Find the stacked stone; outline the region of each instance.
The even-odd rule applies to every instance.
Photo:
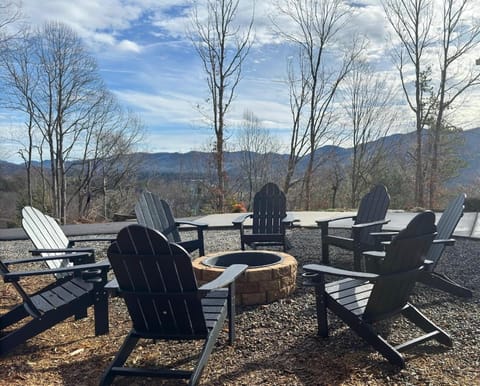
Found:
[[[259,267],[250,267],[236,282],[236,303],[243,305],[253,305],[270,303],[276,300],[286,297],[294,291],[296,287],[297,263],[296,259],[291,255],[281,252],[273,252],[283,259],[276,264]],[[214,279],[220,275],[225,269],[207,266],[202,263],[204,259],[214,256],[210,255],[194,260],[193,265],[197,281],[201,285]]]

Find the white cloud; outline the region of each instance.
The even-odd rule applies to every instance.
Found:
[[[171,124],[191,124],[199,119],[196,115],[194,107],[197,102],[191,95],[178,93],[172,91],[168,91],[163,93],[153,94],[143,92],[135,90],[124,90],[115,92],[119,99],[133,108],[140,113],[141,117],[150,125],[158,125],[160,122],[162,125]]]
[[[84,40],[97,58],[107,84],[123,103],[139,113],[150,129],[151,143],[161,144],[158,148],[190,150],[197,140],[207,138],[208,134],[198,134],[195,128],[205,127],[201,115],[196,108],[208,95],[201,64],[185,34],[190,21],[189,12],[192,0],[23,0],[23,10],[30,23],[38,26],[49,20],[58,20],[70,25]],[[272,17],[285,32],[292,27],[289,19],[278,13],[277,0],[257,0],[255,11],[255,43],[245,64],[243,75],[228,117],[230,124],[240,123],[244,110],[250,110],[259,118],[264,126],[273,129],[291,127],[288,102],[288,89],[285,83],[287,57],[292,54],[272,28]],[[379,70],[391,75],[393,85],[398,85],[398,75],[392,64],[388,51],[393,44],[387,44],[389,27],[386,22],[380,0],[363,0],[354,2],[357,7],[347,33],[364,34],[369,37],[370,45],[367,57],[378,65]],[[478,122],[478,94],[464,100],[462,106],[463,117],[462,121]],[[240,0],[238,17],[239,24],[246,26],[251,19],[253,0]],[[472,10],[468,17],[480,16],[480,1],[472,1]],[[180,126],[193,131],[191,136],[177,129],[173,134],[167,128]],[[200,0],[200,5],[207,0]]]
[[[130,52],[139,53],[142,51],[142,47],[139,46],[139,45],[132,41],[124,39],[118,43],[117,47],[122,51]]]

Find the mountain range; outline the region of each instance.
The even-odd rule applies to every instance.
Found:
[[[174,178],[180,174],[192,178],[201,178],[206,172],[206,167],[211,159],[211,153],[192,151],[185,153],[136,153],[132,156],[140,163],[139,175],[146,177],[158,176]],[[480,128],[476,128],[459,133],[463,140],[459,141],[458,153],[467,166],[458,171],[458,175],[451,179],[448,183],[463,185],[470,185],[475,183],[480,176]],[[404,134],[393,134],[385,138],[385,147],[392,150],[386,152],[389,154],[405,154],[415,143],[415,132]],[[225,152],[225,166],[227,173],[231,176],[236,175],[239,171],[243,154],[239,152]],[[334,146],[325,146],[317,150],[319,156],[334,153],[341,162],[347,162],[351,157],[352,149]],[[5,177],[19,173],[24,170],[24,165],[0,161],[0,176]],[[275,165],[283,165],[288,158],[287,154],[276,154],[271,154],[271,162]],[[305,167],[306,162],[299,164],[298,168],[300,172]]]

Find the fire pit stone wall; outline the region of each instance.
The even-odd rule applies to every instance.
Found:
[[[261,252],[273,253],[282,258],[279,263],[264,266],[248,268],[240,278],[236,281],[236,304],[249,305],[266,304],[285,297],[292,293],[296,287],[297,263],[296,259],[292,256],[283,252],[273,251],[263,251]],[[194,260],[193,265],[197,281],[201,285],[214,279],[220,275],[225,269],[204,265],[203,260],[223,254],[219,253],[198,258]]]

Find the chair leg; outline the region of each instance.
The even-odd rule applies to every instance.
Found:
[[[316,282],[315,287],[316,305],[317,321],[318,335],[325,338],[328,337],[328,323],[327,308],[325,296],[325,284],[323,275],[317,275],[321,277],[319,277]]]
[[[322,241],[322,263],[328,265],[330,264],[329,255],[329,246],[327,243],[323,243]]]
[[[94,312],[95,334],[96,336],[106,334],[108,334],[109,330],[109,312],[108,295],[107,291],[103,288],[99,288],[94,294],[95,297],[93,307],[94,305]]]
[[[327,242],[325,242],[326,239],[328,235],[328,224],[321,223],[321,232],[322,252],[322,263],[328,265],[330,264],[329,257],[329,246]]]
[[[376,350],[381,354],[392,364],[404,368],[405,366],[405,360],[402,354],[384,338],[376,332],[371,324],[365,322],[355,315],[354,315],[349,311],[344,309],[340,312],[336,311],[337,315],[353,330]]]
[[[205,255],[204,240],[203,231],[202,229],[198,229],[197,232],[197,237],[199,244],[199,255],[200,257]]]
[[[233,282],[229,285],[228,289],[229,293],[227,300],[227,314],[229,325],[229,344],[232,345],[235,339],[235,309],[236,305],[235,294],[235,282]]]
[[[435,272],[424,272],[420,277],[418,281],[422,282],[422,283],[457,296],[466,298],[470,298],[473,296],[473,292],[469,289],[462,286],[452,280],[446,276]]]
[[[243,240],[241,240],[241,249],[242,251],[245,250],[245,242],[244,244]]]
[[[387,359],[390,363],[398,366],[405,369],[405,360],[402,354],[398,351],[387,341],[381,336],[375,332],[372,326],[368,324],[364,324],[362,329],[356,330],[358,334],[370,344]]]
[[[452,341],[449,335],[420,312],[417,308],[410,304],[401,312],[405,317],[426,333],[436,332],[438,333],[431,338],[436,340],[440,343],[450,347],[453,345]]]
[[[74,309],[71,305],[67,305],[55,310],[50,311],[44,314],[39,318],[35,318],[11,332],[7,333],[7,335],[0,338],[0,344],[1,348],[0,352],[0,356],[2,356],[13,350],[17,346],[25,342],[35,336],[47,330],[71,316],[75,314]]]
[[[207,362],[209,358],[215,344],[218,336],[222,328],[223,323],[222,321],[218,321],[215,326],[210,332],[206,340],[196,366],[191,376],[189,381],[189,385],[195,385],[197,384]]]
[[[25,305],[22,304],[18,305],[7,313],[1,316],[0,319],[0,330],[4,330],[7,327],[21,320],[29,315],[26,311],[24,306]]]
[[[40,324],[37,318],[29,323],[13,331],[8,333],[0,338],[0,357],[4,356],[15,349],[19,345],[25,342],[29,339],[33,337],[42,332],[50,327],[49,325]]]
[[[405,366],[405,360],[402,354],[384,338],[376,332],[372,324],[363,320],[361,316],[360,317],[354,314],[335,301],[328,298],[328,307],[353,330],[356,334],[362,338],[381,354],[392,364],[404,368]]]
[[[120,349],[114,359],[110,365],[104,373],[100,382],[100,385],[110,385],[115,377],[115,368],[122,367],[125,362],[126,361],[138,342],[140,338],[133,333],[133,331],[130,331]]]
[[[353,254],[354,260],[354,270],[358,272],[361,272],[362,270],[362,252],[358,249],[355,247]]]

